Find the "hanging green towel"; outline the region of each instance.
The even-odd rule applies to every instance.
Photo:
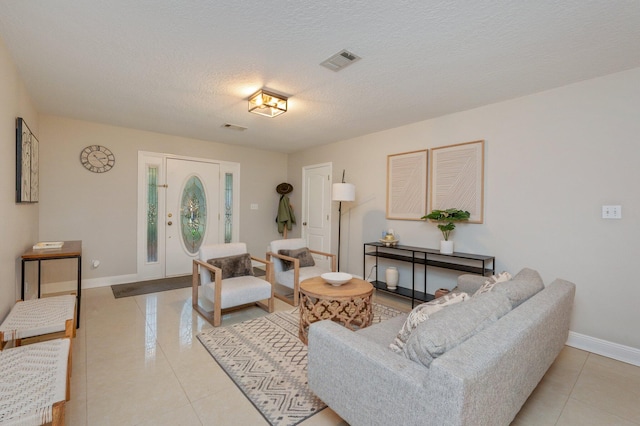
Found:
[[[297,223],[296,222],[295,216],[287,195],[282,195],[280,199],[276,220],[278,228],[278,233],[283,234],[285,225],[289,231],[292,229],[292,225]]]

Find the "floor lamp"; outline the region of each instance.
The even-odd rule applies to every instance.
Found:
[[[339,216],[338,239],[337,264],[337,271],[340,272],[340,258],[341,236],[341,206],[343,201],[355,201],[355,186],[349,183],[345,183],[345,171],[343,169],[342,182],[333,184],[332,193],[332,201],[339,201]]]

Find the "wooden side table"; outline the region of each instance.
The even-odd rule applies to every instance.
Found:
[[[77,299],[76,304],[76,328],[79,328],[80,322],[81,291],[82,249],[82,241],[78,240],[74,241],[64,241],[62,248],[46,249],[31,249],[23,253],[21,270],[22,274],[21,281],[21,299],[24,300],[25,296],[25,262],[37,261],[38,265],[38,275],[37,284],[38,298],[41,297],[41,261],[73,258],[77,259],[77,286],[76,295]]]
[[[299,338],[304,344],[308,344],[308,329],[312,322],[329,319],[340,323],[352,331],[371,325],[373,319],[372,302],[373,286],[369,282],[353,277],[349,282],[339,286],[333,286],[327,283],[320,277],[315,277],[303,281],[300,285],[300,313]]]

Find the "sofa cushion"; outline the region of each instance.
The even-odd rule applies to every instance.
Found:
[[[474,296],[491,291],[497,283],[509,281],[512,277],[510,273],[504,271],[496,275],[490,276],[483,284],[474,294]]]
[[[213,266],[220,268],[222,271],[222,275],[221,279],[225,279],[243,276],[253,276],[254,274],[250,254],[248,253],[218,258],[210,259],[206,261]],[[215,281],[214,273],[211,271],[211,280]]]
[[[362,328],[355,331],[359,335],[363,336],[372,341],[382,348],[389,348],[389,342],[394,340],[399,330],[403,325],[409,313],[402,313],[394,317],[374,324],[368,327]]]
[[[544,289],[544,283],[541,277],[537,271],[528,268],[524,268],[509,281],[496,284],[492,292],[499,292],[505,295],[510,301],[512,305],[512,308],[515,308],[535,294]]]
[[[430,318],[436,313],[440,311],[446,307],[469,299],[469,294],[462,292],[451,292],[443,296],[420,305],[414,308],[409,314],[402,327],[394,340],[389,346],[394,352],[401,353],[412,332],[417,326]]]
[[[443,310],[429,320],[422,323],[412,332],[403,349],[404,356],[429,368],[432,361],[463,342],[496,321],[511,310],[511,304],[509,300],[504,294],[495,292],[488,292],[472,298],[464,303],[460,303]]]
[[[315,262],[311,254],[311,253],[307,247],[297,249],[282,249],[278,251],[278,255],[279,254],[290,257],[299,259],[299,266],[304,267],[315,266]],[[281,260],[284,272],[293,269],[294,269],[294,262],[282,259]]]

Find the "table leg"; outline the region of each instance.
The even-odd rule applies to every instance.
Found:
[[[80,328],[80,320],[81,298],[81,282],[82,256],[78,256],[77,260],[78,264],[77,277],[77,309],[76,328]]]
[[[37,260],[38,264],[38,271],[37,290],[37,297],[40,298],[41,296],[41,260],[39,259]]]
[[[21,300],[25,301],[25,259],[22,259],[21,264]]]

